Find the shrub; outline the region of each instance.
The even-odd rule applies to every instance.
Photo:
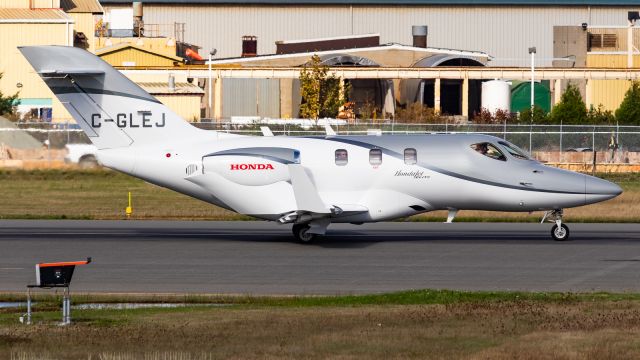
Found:
[[[572,84],[569,85],[563,94],[559,103],[554,106],[550,115],[551,122],[558,124],[562,123],[565,124],[583,124],[587,123],[587,111],[585,103],[583,100],[578,88]]]
[[[620,106],[615,113],[615,117],[620,124],[627,125],[640,125],[640,82],[634,81],[628,89]]]
[[[0,90],[0,115],[8,114],[12,114],[14,112],[15,108],[19,103],[18,97],[19,93],[15,93],[14,95],[8,96],[4,96]],[[0,72],[0,81],[2,78],[3,74]]]

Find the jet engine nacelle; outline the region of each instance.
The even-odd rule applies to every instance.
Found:
[[[226,179],[240,185],[253,186],[261,186],[273,184],[277,182],[290,180],[289,170],[287,164],[257,156],[218,155],[206,157],[203,160],[204,173],[214,172]]]

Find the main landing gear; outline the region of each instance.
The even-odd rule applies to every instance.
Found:
[[[307,222],[302,224],[294,224],[292,228],[293,235],[297,241],[301,243],[308,244],[312,242],[316,238],[317,234],[311,233],[309,232],[310,226]]]
[[[569,229],[567,225],[562,223],[563,209],[559,209],[557,210],[551,210],[546,212],[541,222],[548,220],[555,223],[551,230],[551,234],[552,238],[556,241],[564,241],[568,240],[570,233]]]

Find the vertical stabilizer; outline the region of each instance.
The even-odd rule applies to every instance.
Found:
[[[31,46],[18,48],[92,141],[100,149],[106,149],[127,147],[131,145],[166,144],[173,143],[178,139],[193,140],[194,135],[200,134],[201,130],[193,127],[156,99],[100,58],[80,48],[61,46]]]

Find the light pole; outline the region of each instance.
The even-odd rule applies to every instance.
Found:
[[[208,100],[209,118],[212,118],[212,57],[217,53],[217,49],[213,49],[209,52],[208,65]]]
[[[531,57],[531,68],[530,101],[530,125],[529,148],[529,153],[532,153],[532,128],[534,116],[534,108],[535,104],[534,99],[534,95],[535,95],[534,91],[535,67],[535,61],[536,47],[530,47],[528,50]]]
[[[633,39],[633,29],[636,23],[636,21],[640,19],[640,13],[637,11],[628,11],[628,18],[627,41],[627,67],[632,69],[633,65],[633,52],[634,48]]]
[[[535,67],[535,61],[536,47],[530,47],[528,50],[531,57],[531,86],[530,103],[532,114],[533,116],[534,104],[535,106],[534,99],[534,89]]]

